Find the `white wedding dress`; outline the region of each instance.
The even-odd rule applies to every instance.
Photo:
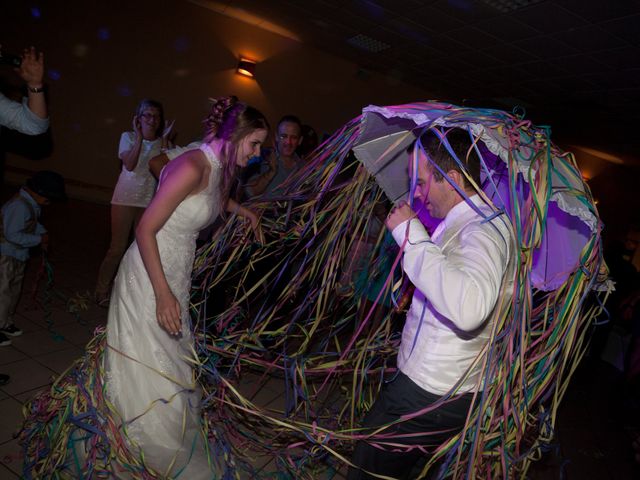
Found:
[[[201,425],[201,407],[202,393],[195,380],[192,366],[196,359],[189,315],[191,277],[197,237],[200,230],[213,222],[220,212],[220,199],[221,165],[208,145],[201,145],[201,149],[211,166],[207,189],[183,200],[157,234],[157,240],[162,266],[171,289],[180,304],[182,313],[182,329],[180,338],[170,336],[157,322],[155,299],[151,284],[136,242],[129,248],[121,263],[112,293],[107,329],[107,345],[105,353],[106,393],[108,398],[119,413],[127,434],[130,448],[143,454],[146,467],[155,471],[160,478],[199,479],[216,479],[216,474],[207,457]]]

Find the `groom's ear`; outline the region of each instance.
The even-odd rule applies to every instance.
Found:
[[[461,171],[452,169],[447,172],[448,177],[462,190],[465,190],[466,177]],[[450,190],[455,190],[455,187],[452,185],[445,179],[443,179],[447,185]]]

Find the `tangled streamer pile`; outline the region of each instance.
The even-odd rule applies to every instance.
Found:
[[[439,478],[524,478],[529,467],[552,443],[557,409],[588,342],[588,327],[602,309],[596,288],[602,261],[599,220],[594,203],[571,154],[562,152],[550,140],[548,130],[505,112],[464,108],[438,103],[422,103],[388,108],[370,107],[320,146],[305,167],[287,181],[276,200],[251,202],[250,207],[262,212],[261,226],[265,239],[259,243],[249,226],[232,216],[199,251],[194,268],[192,310],[198,358],[197,373],[205,393],[203,422],[210,441],[211,457],[226,469],[224,478],[244,478],[246,472],[261,478],[326,478],[347,465],[356,439],[366,438],[381,445],[405,446],[382,429],[367,438],[358,428],[360,420],[373,403],[384,380],[393,376],[402,320],[401,299],[409,287],[400,270],[400,252],[388,240],[379,218],[392,202],[411,191],[410,182],[388,173],[399,169],[377,161],[394,149],[403,149],[422,132],[431,128],[444,137],[452,127],[468,131],[483,162],[483,198],[510,221],[517,239],[518,267],[514,290],[496,311],[491,339],[478,361],[482,365],[484,389],[477,391],[463,432],[436,448],[428,448],[432,454],[421,475],[436,469]],[[83,430],[97,439],[87,457],[93,473],[106,472],[105,465],[115,461],[134,478],[156,478],[154,474],[126,455],[122,435],[95,403],[104,404],[98,372],[102,341],[98,337],[86,357],[46,394],[26,406],[29,419],[21,435],[28,452],[26,479],[57,470],[60,479],[81,468],[73,465],[73,432]],[[400,158],[400,171],[406,171],[410,156]]]

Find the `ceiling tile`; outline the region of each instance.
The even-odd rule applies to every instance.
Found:
[[[385,23],[384,26],[394,31],[420,45],[429,45],[434,34],[433,32],[403,16],[398,16]]]
[[[413,51],[412,49],[396,49],[393,53],[394,57],[400,62],[405,63],[412,66],[421,64],[425,63],[425,56],[421,54],[421,50],[417,51]]]
[[[412,18],[417,22],[422,24],[426,27],[437,32],[445,32],[456,28],[460,28],[466,24],[461,20],[449,15],[438,9],[431,6],[426,6],[413,12]]]
[[[589,76],[572,76],[574,75],[560,78],[554,78],[553,83],[560,89],[564,92],[563,96],[567,96],[571,95],[571,92],[578,91],[588,91],[593,90],[595,86],[594,82],[590,81]]]
[[[636,46],[640,46],[640,15],[636,15],[601,23],[600,27],[612,34]]]
[[[395,54],[401,59],[404,53],[411,54],[408,58],[413,58],[413,54],[417,56],[424,62],[433,62],[438,60],[446,56],[446,55],[439,51],[431,48],[422,46],[422,47],[414,49],[408,49],[404,51],[400,51]]]
[[[376,4],[386,9],[400,13],[405,14],[408,12],[422,8],[427,5],[435,3],[436,0],[404,0],[400,1],[396,0],[371,0]]]
[[[465,21],[471,23],[496,16],[500,14],[500,12],[481,2],[473,0],[437,0],[433,6],[446,14]]]
[[[489,55],[476,51],[470,51],[468,52],[461,52],[454,57],[459,60],[469,64],[475,69],[483,69],[500,65],[505,63]]]
[[[442,77],[448,75],[455,73],[453,69],[444,65],[440,62],[435,61],[433,62],[424,62],[415,66],[418,71],[420,72],[420,76]]]
[[[332,11],[339,10],[345,2],[333,3],[329,1],[321,0],[316,0],[308,2],[300,2],[296,0],[275,1],[265,2],[262,0],[253,0],[255,3],[260,4],[262,8],[282,13],[293,10],[298,12],[305,11],[307,15],[298,18],[308,18],[309,15],[322,15],[327,12]],[[246,0],[243,0],[243,5]]]
[[[515,82],[519,82],[531,79],[531,75],[523,70],[517,68],[506,66],[501,66],[499,67],[494,67],[485,69],[477,73],[483,78],[494,83]]]
[[[612,68],[618,70],[622,70],[630,68],[640,68],[640,47],[623,47],[625,48],[615,49],[599,52],[595,52],[590,54],[600,62],[611,67]]]
[[[514,41],[539,35],[539,31],[519,21],[511,15],[502,15],[502,16],[491,18],[478,23],[476,27],[486,33],[507,41]]]
[[[357,1],[343,2],[342,12],[348,12],[375,24],[380,24],[398,15],[397,13],[386,9],[374,1],[364,0],[355,0]],[[305,4],[314,2],[302,2]]]
[[[571,29],[586,25],[588,23],[585,19],[570,12],[564,8],[553,2],[536,3],[529,7],[518,10],[512,13],[513,17],[535,29],[543,33],[554,33]]]
[[[502,43],[481,51],[508,64],[519,64],[519,63],[531,61],[538,58],[537,56],[533,56],[524,50],[508,43]]]
[[[532,61],[534,62],[524,63],[519,65],[518,68],[523,71],[528,73],[533,78],[551,78],[559,76],[566,75],[567,71],[564,69],[547,61]]]
[[[580,53],[578,49],[568,45],[557,39],[546,36],[540,36],[540,37],[514,42],[514,45],[522,49],[532,56],[535,56],[542,59],[557,58]]]
[[[445,55],[454,55],[460,52],[467,51],[471,50],[471,46],[457,41],[456,39],[446,35],[438,35],[433,38],[430,45],[433,49]]]
[[[586,52],[615,48],[625,46],[625,41],[613,35],[597,26],[592,25],[554,34],[553,37],[581,51]]]
[[[611,70],[611,67],[598,61],[593,55],[580,54],[556,59],[549,60],[549,63],[555,66],[571,73],[581,75]]]
[[[411,45],[417,43],[393,30],[383,27],[379,26],[375,27],[368,32],[368,35],[379,40],[388,44],[395,48]]]
[[[583,77],[601,89],[636,89],[640,83],[640,69],[632,69],[630,70],[586,75]]]
[[[530,79],[518,82],[525,87],[530,89],[536,92],[540,95],[547,96],[552,96],[557,94],[558,88],[553,82],[545,80],[537,79]]]
[[[455,81],[455,84],[460,83],[462,78],[466,73],[472,69],[472,66],[466,62],[457,59],[452,57],[445,57],[434,62],[434,63],[448,70],[458,77]]]
[[[628,15],[637,13],[640,6],[639,0],[598,0],[594,1],[580,0],[555,0],[558,4],[564,7],[568,10],[590,21],[595,23],[622,17]]]
[[[326,19],[343,25],[361,33],[366,32],[376,27],[376,23],[370,19],[364,18],[347,11],[333,10],[326,13],[324,18]]]
[[[476,49],[484,49],[503,42],[502,40],[481,30],[472,26],[469,25],[453,30],[447,33],[447,36],[454,38],[458,41],[467,45],[469,45]]]

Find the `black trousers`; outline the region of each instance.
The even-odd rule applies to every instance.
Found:
[[[402,438],[391,438],[385,441],[405,445],[421,445],[435,448],[452,436],[456,434],[463,428],[472,400],[472,394],[464,394],[448,402],[436,409],[407,421],[401,422],[386,429],[381,433],[406,434],[424,433],[424,435]],[[373,406],[363,421],[363,427],[368,428],[362,433],[368,433],[383,425],[389,424],[402,416],[416,412],[438,401],[442,397],[424,390],[400,371],[393,381],[385,385]],[[409,451],[392,451],[392,447],[384,446],[384,449],[373,446],[365,440],[359,440],[356,445],[351,463],[361,468],[349,467],[347,480],[376,479],[361,469],[399,479],[409,479],[411,474],[417,463],[429,456],[417,448]]]

